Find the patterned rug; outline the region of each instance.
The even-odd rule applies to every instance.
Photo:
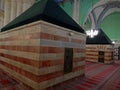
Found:
[[[17,81],[12,78],[8,76],[8,74],[1,70],[0,71],[0,90],[29,90],[29,88],[28,88],[22,84],[17,82]]]
[[[85,77],[80,77],[77,79],[71,80],[68,82],[66,82],[62,84],[57,85],[52,88],[52,90],[120,90],[120,61],[118,61],[113,64],[107,64],[109,65],[98,63],[86,62],[86,66]],[[24,85],[19,83],[13,79],[9,77],[6,73],[1,70],[0,71],[0,90],[31,90],[25,86]]]
[[[76,80],[76,79],[69,82],[67,82],[65,83],[54,87],[53,90],[120,90],[120,61],[117,61],[119,62],[115,62],[114,64],[109,64],[109,65],[98,63],[86,62],[86,70],[85,77],[82,77]]]

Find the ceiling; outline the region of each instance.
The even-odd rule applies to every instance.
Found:
[[[96,29],[100,28],[100,25],[101,23],[104,19],[105,18],[109,15],[116,12],[120,12],[120,0],[100,0],[99,2],[95,4],[89,12],[86,18],[84,23],[86,23],[87,20],[91,21],[89,22],[92,23],[92,27],[90,27]]]

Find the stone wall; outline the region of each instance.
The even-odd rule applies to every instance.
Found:
[[[55,25],[43,21],[39,21],[10,30],[3,32],[0,33],[0,68],[1,68],[8,73],[25,84],[37,90],[45,89],[46,88],[62,82],[84,74],[85,64],[85,44],[86,36],[83,34]],[[65,74],[64,71],[64,52],[65,48],[73,48],[73,65],[72,72]]]
[[[113,50],[112,45],[86,45],[86,61],[98,62],[99,55],[99,51],[103,51],[104,53],[104,63],[112,63],[113,61]]]

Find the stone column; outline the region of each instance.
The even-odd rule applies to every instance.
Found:
[[[80,13],[80,0],[74,0],[73,11],[73,19],[78,23],[79,23],[79,19],[80,15],[79,17]]]
[[[5,0],[5,4],[4,9],[5,13],[4,11],[4,24],[5,26],[8,22],[9,24],[11,12],[11,0]]]
[[[22,0],[23,2],[23,6],[22,10],[23,12],[27,10],[30,6],[29,4],[30,0],[29,1],[28,3],[28,0]]]
[[[4,21],[4,14],[3,11],[2,13],[0,9],[0,30],[3,26],[3,21],[4,23],[3,19]]]
[[[0,9],[4,10],[4,0],[0,0]]]
[[[36,0],[22,0],[23,2],[23,10],[22,8],[23,12],[25,11],[32,6],[35,1]]]
[[[22,0],[17,0],[17,16],[19,16],[22,12],[22,5],[23,7],[22,3],[23,4]]]
[[[32,5],[37,1],[35,0],[31,0],[30,4],[31,2],[31,6]]]
[[[11,0],[11,12],[10,21],[12,21],[16,16],[16,12],[17,14],[16,10],[17,12],[17,4],[16,0]]]

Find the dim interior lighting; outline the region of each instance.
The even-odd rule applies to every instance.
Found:
[[[86,32],[87,36],[91,37],[89,38],[95,38],[93,37],[98,35],[98,30],[92,29],[91,30],[87,30]]]

